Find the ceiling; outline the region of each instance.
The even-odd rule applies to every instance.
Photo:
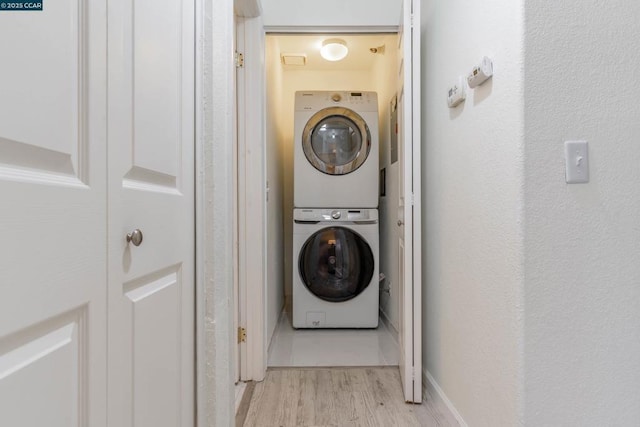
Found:
[[[377,55],[384,55],[384,53],[371,53],[369,48],[378,48],[385,45],[385,49],[395,49],[397,35],[393,34],[326,34],[319,35],[299,34],[291,35],[287,34],[267,35],[267,37],[275,39],[276,52],[272,53],[277,57],[269,59],[281,62],[281,54],[306,54],[307,59],[306,66],[282,65],[284,70],[307,70],[311,71],[328,70],[370,70]],[[340,61],[333,62],[322,59],[319,53],[322,41],[329,38],[339,38],[345,41],[349,50],[347,57]]]

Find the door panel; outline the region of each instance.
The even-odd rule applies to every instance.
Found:
[[[86,111],[86,88],[82,79],[87,77],[84,61],[87,57],[88,34],[82,21],[84,2],[64,2],[42,12],[30,13],[11,12],[0,17],[3,39],[3,64],[0,73],[4,102],[0,103],[0,145],[3,156],[2,162],[16,171],[32,167],[34,173],[57,173],[77,178],[81,159],[79,155],[88,142],[82,132],[83,118],[79,115]]]
[[[157,174],[150,180],[152,185],[162,182],[169,187],[176,188],[176,178],[179,174],[182,114],[183,90],[192,91],[192,88],[183,88],[181,83],[181,68],[182,54],[190,54],[182,50],[181,42],[183,29],[182,14],[183,1],[134,0],[133,5],[133,31],[132,38],[133,76],[133,167]]]
[[[2,46],[2,64],[0,72],[0,192],[3,199],[0,226],[0,388],[0,426],[104,426],[106,421],[106,220],[105,108],[106,30],[105,1],[53,2],[40,12],[7,12],[0,14],[0,38]]]
[[[179,1],[117,0],[109,3],[109,231],[109,419],[112,426],[192,426],[194,421],[194,84],[194,2],[187,0]],[[126,242],[125,235],[139,228],[144,236],[139,247]]]
[[[180,358],[181,343],[181,333],[179,326],[183,323],[180,291],[183,286],[180,271],[173,269],[125,284],[125,289],[132,289],[126,293],[131,310],[131,334],[134,338],[131,349],[133,394],[134,410],[134,426],[160,426],[172,419],[176,421],[170,425],[180,425],[179,415],[182,391]]]
[[[87,389],[89,362],[82,354],[87,354],[86,311],[81,309],[72,312],[56,319],[48,319],[43,323],[18,332],[14,336],[4,339],[0,364],[0,407],[2,411],[0,418],[2,425],[13,426],[76,426],[87,425],[87,415],[89,399],[85,399],[84,394]],[[104,364],[99,369],[104,370]]]
[[[406,401],[418,403],[422,401],[421,326],[421,257],[420,160],[420,47],[420,0],[404,0],[399,36],[398,67],[398,131],[400,185],[398,219],[398,226],[400,279],[399,336],[401,353],[400,358],[400,371]],[[416,20],[415,26],[413,22],[414,16]]]

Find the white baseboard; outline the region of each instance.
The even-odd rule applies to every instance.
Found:
[[[396,344],[399,343],[399,339],[398,332],[394,325],[393,325],[385,312],[381,309],[379,311],[380,319],[385,325],[388,329],[393,337]]]
[[[423,393],[426,397],[427,393],[432,396],[432,398],[440,400],[455,419],[461,427],[468,427],[468,425],[444,392],[437,382],[429,372],[423,369]]]
[[[385,312],[383,310],[379,310],[379,313],[380,319],[385,325],[391,334],[396,344],[399,344],[399,335],[398,331],[394,325],[392,323]]]
[[[285,301],[279,312],[280,313],[273,329],[270,333],[268,332],[267,331],[268,339],[266,351],[267,357],[268,360],[268,355],[270,354],[272,345],[279,325],[281,321],[283,316],[285,316],[286,308],[287,306]]]

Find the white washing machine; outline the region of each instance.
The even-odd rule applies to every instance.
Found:
[[[378,208],[379,158],[378,111],[377,93],[373,92],[312,92],[296,92],[295,101],[294,146],[294,206],[301,208],[340,208],[345,207]]]
[[[378,276],[379,244],[378,211],[374,209],[294,209],[293,240],[293,254],[294,258],[292,295],[293,327],[298,328],[374,328],[378,326],[379,292]]]

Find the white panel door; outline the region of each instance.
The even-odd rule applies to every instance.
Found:
[[[398,221],[400,284],[399,332],[400,348],[400,372],[406,401],[420,403],[422,399],[421,334],[421,254],[420,145],[420,18],[420,0],[404,0],[400,26],[399,43],[398,103],[400,182]]]
[[[194,0],[111,0],[108,11],[108,76],[109,248],[109,408],[109,425],[115,427],[194,426],[194,418],[194,92]],[[139,246],[127,242],[124,236],[139,228],[144,238]]]
[[[22,12],[0,11],[0,416],[0,426],[48,427],[106,426],[106,215],[106,83],[106,21],[105,0],[48,1],[42,11]]]

